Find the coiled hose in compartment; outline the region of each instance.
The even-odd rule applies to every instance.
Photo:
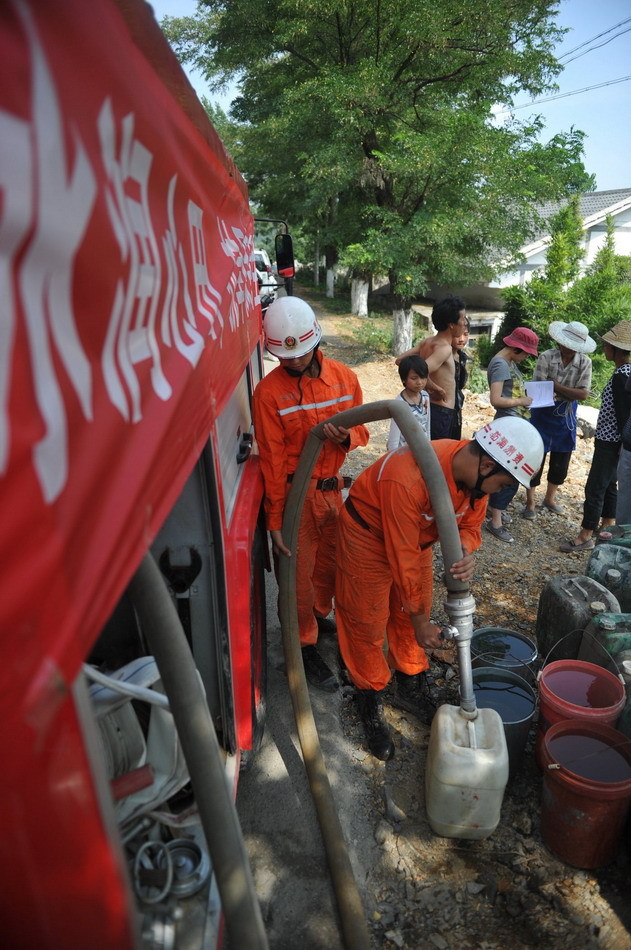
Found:
[[[212,720],[192,655],[179,618],[159,569],[149,552],[144,558],[129,585],[128,592],[138,616],[150,650],[156,661],[181,743],[220,894],[230,945],[241,950],[265,950],[268,946],[259,905],[238,818],[225,775],[224,763]]]

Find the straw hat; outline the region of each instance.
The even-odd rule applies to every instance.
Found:
[[[562,321],[556,321],[550,324],[548,331],[549,336],[557,343],[575,352],[582,353],[590,353],[594,351],[597,344],[589,335],[587,327],[583,324],[577,321],[572,322],[567,324]]]
[[[503,343],[507,346],[520,349],[534,356],[538,356],[538,347],[539,339],[536,333],[527,327],[517,327],[507,336],[503,338]]]
[[[631,322],[624,320],[616,324],[612,329],[601,335],[601,339],[622,350],[627,352],[631,351]]]

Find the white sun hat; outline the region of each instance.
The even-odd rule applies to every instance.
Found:
[[[562,321],[556,321],[550,324],[548,331],[549,336],[557,343],[575,352],[582,353],[592,353],[596,348],[596,343],[589,335],[588,329],[583,323],[576,321],[570,323],[566,323]]]

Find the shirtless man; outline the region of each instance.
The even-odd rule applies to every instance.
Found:
[[[419,355],[426,361],[429,371],[427,390],[431,403],[430,429],[432,439],[454,438],[457,422],[455,363],[453,351],[453,341],[462,335],[468,324],[465,302],[459,296],[449,295],[435,305],[432,311],[432,322],[437,332],[434,336],[423,340],[412,349],[398,356],[395,362],[398,365],[403,357],[414,354]]]

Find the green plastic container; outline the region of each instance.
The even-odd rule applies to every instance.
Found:
[[[594,548],[590,555],[586,571],[586,575],[598,581],[618,599],[621,611],[625,613],[631,613],[631,547],[624,547],[609,543],[601,543]]]
[[[631,613],[620,613],[604,612],[593,617],[584,630],[577,659],[593,663],[613,671],[613,658],[622,651],[631,649]]]
[[[540,594],[535,631],[535,635],[540,659],[544,662],[562,659],[576,659],[581,645],[583,632],[590,621],[598,612],[621,612],[617,598],[599,582],[585,575],[552,577],[546,584]]]

